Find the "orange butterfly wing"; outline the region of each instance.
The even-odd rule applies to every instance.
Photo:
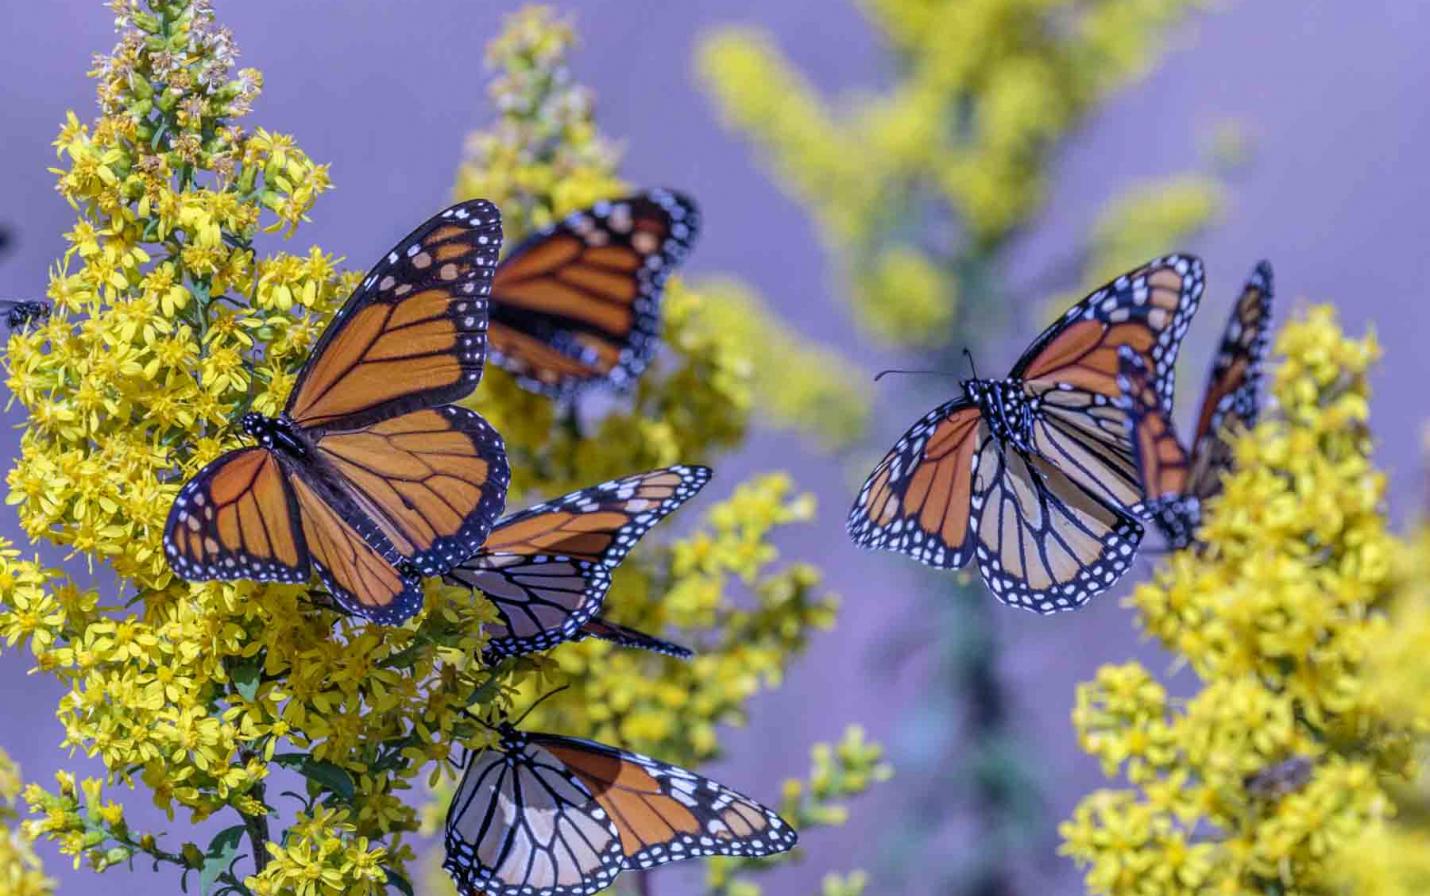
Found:
[[[309,578],[309,556],[298,528],[298,508],[278,458],[263,448],[247,448],[227,453],[205,467],[182,488],[170,509],[164,541],[165,553],[173,569],[183,578],[196,581],[247,578],[259,581],[302,582]]]
[[[1119,402],[1127,417],[1136,466],[1141,476],[1143,492],[1150,501],[1181,495],[1186,485],[1189,465],[1188,457],[1177,436],[1171,418],[1163,412],[1147,366],[1140,356],[1124,348],[1120,354],[1119,386],[1122,393]]]
[[[511,252],[497,270],[492,291],[492,360],[512,372],[524,387],[558,397],[595,382],[606,381],[619,388],[627,387],[639,376],[655,351],[660,331],[660,298],[668,273],[684,258],[698,233],[698,215],[691,199],[675,193],[660,190],[596,204],[529,238]]]
[[[414,231],[369,272],[358,289],[326,329],[297,380],[285,411],[290,420],[307,429],[354,429],[413,410],[457,401],[473,391],[481,375],[486,348],[487,298],[501,238],[500,216],[494,206],[482,199],[450,207]]]
[[[793,828],[773,811],[716,782],[681,768],[595,742],[552,735],[532,734],[530,740],[557,758],[583,783],[616,826],[625,854],[625,869],[645,869],[687,856],[764,856],[793,848],[798,838]]]
[[[846,524],[853,541],[866,548],[896,550],[937,568],[957,568],[966,564],[972,555],[972,528],[970,520],[974,455],[982,427],[979,409],[961,398],[938,407],[915,424],[894,446],[867,479],[853,505]]]
[[[510,473],[501,438],[481,416],[465,408],[447,406],[404,414],[355,430],[323,432],[316,441],[316,453],[351,503],[376,524],[388,542],[423,575],[441,575],[480,549],[503,506]]]
[[[601,610],[613,571],[649,529],[700,491],[712,475],[708,468],[697,466],[673,466],[609,481],[518,512],[498,522],[480,551],[449,573],[450,580],[482,591],[494,604],[502,620],[493,630],[488,646],[489,658],[528,653],[579,637],[582,627]]]
[[[1258,389],[1269,339],[1273,275],[1270,264],[1264,261],[1258,264],[1235,304],[1217,352],[1198,416],[1191,452],[1191,469],[1187,491],[1201,500],[1220,493],[1222,473],[1231,468],[1231,446],[1227,440],[1227,425],[1234,424],[1237,429],[1251,429],[1258,419]]]
[[[1147,366],[1159,404],[1165,414],[1171,414],[1175,362],[1182,338],[1200,302],[1204,281],[1200,260],[1188,256],[1172,255],[1154,261],[1111,282],[1079,302],[1043,334],[1013,368],[1009,379],[1021,380],[1037,407],[1031,447],[1060,467],[1068,477],[1109,504],[1135,514],[1145,513],[1144,495],[1128,439],[1125,413],[1118,407],[1119,352],[1124,349],[1138,355]]]
[[[300,512],[303,535],[315,567],[333,597],[345,611],[382,624],[399,624],[420,610],[423,597],[420,579],[404,567],[402,555],[360,514],[339,495],[295,471],[289,475]]]

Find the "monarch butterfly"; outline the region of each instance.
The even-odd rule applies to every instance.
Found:
[[[23,329],[35,324],[41,323],[49,318],[52,310],[50,303],[44,301],[32,300],[0,299],[0,311],[4,312],[6,325],[9,330]]]
[[[1118,346],[1126,346],[1149,362],[1162,406],[1170,408],[1176,354],[1204,287],[1201,262],[1193,257],[1171,254],[1123,275],[1076,303],[1035,341],[1004,380],[963,380],[964,395],[931,411],[902,437],[868,477],[851,510],[846,527],[854,541],[864,547],[894,550],[938,568],[958,568],[976,558],[983,581],[1000,601],[1042,613],[1074,609],[1107,588],[1126,570],[1144,532],[1134,516],[1143,510],[1140,485],[1121,410],[1117,407]]]
[[[654,354],[660,334],[660,298],[667,275],[687,254],[699,231],[699,217],[693,201],[675,191],[653,191],[599,203],[535,234],[513,249],[497,269],[493,285],[490,334],[493,362],[513,373],[522,387],[556,398],[568,398],[580,388],[601,382],[627,389],[639,376]]]
[[[712,472],[703,466],[672,466],[605,482],[523,510],[498,522],[480,551],[448,573],[448,581],[482,591],[492,600],[501,619],[486,647],[488,660],[547,649],[565,641],[595,636],[622,643],[620,629],[607,622],[591,626],[610,586],[612,572],[649,529],[700,491],[709,480]],[[655,647],[650,642],[632,646]]]
[[[395,624],[417,612],[422,600],[419,577],[442,574],[481,546],[503,506],[510,474],[501,438],[479,414],[448,404],[472,392],[480,378],[485,354],[486,299],[501,240],[500,214],[492,204],[479,200],[455,205],[422,224],[373,268],[326,329],[299,375],[282,413],[275,419],[247,413],[241,426],[259,445],[229,452],[204,468],[179,491],[168,518],[163,545],[174,572],[189,580],[249,578],[261,581],[305,582],[313,566],[343,610],[377,622]]]
[[[1178,441],[1169,413],[1155,399],[1144,360],[1131,352],[1121,354],[1119,380],[1121,404],[1147,502],[1146,515],[1158,528],[1174,551],[1190,546],[1200,525],[1203,502],[1221,492],[1221,475],[1233,466],[1229,433],[1255,426],[1258,414],[1257,394],[1268,344],[1273,276],[1269,262],[1258,263],[1233,308],[1213,363],[1189,454]]]
[[[592,741],[547,734],[523,733],[504,723],[498,747],[467,759],[464,775],[445,820],[445,865],[463,896],[584,896],[608,887],[621,871],[647,868],[686,858],[717,855],[758,857],[785,851],[796,845],[797,832],[773,811],[718,783],[681,768]]]

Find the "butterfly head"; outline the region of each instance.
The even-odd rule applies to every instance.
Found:
[[[961,382],[968,401],[978,407],[992,434],[1001,441],[1010,443],[1022,450],[1031,452],[1032,426],[1035,411],[1032,398],[1018,380],[991,380],[969,379]]]

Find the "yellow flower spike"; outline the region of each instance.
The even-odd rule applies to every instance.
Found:
[[[1170,711],[1170,735],[1158,762],[1138,766],[1133,757],[1149,754],[1149,726],[1120,695],[1135,693],[1139,666],[1104,667],[1094,684],[1081,687],[1074,721],[1084,748],[1101,757],[1110,776],[1123,772],[1129,788],[1089,795],[1063,828],[1064,852],[1085,866],[1087,887],[1094,893],[1139,893],[1150,879],[1159,893],[1326,892],[1348,879],[1370,830],[1389,838],[1390,803],[1381,783],[1411,772],[1404,746],[1427,731],[1388,711],[1378,662],[1392,636],[1379,613],[1405,587],[1395,575],[1395,560],[1424,554],[1391,539],[1382,512],[1384,478],[1368,464],[1366,377],[1375,346],[1342,336],[1329,308],[1316,308],[1287,326],[1276,342],[1283,359],[1272,380],[1279,404],[1255,430],[1240,436],[1224,493],[1207,508],[1203,552],[1173,556],[1131,598],[1145,628],[1189,663],[1203,681],[1201,693]],[[1424,667],[1424,653],[1399,659],[1408,670]],[[1310,764],[1309,772],[1288,778],[1288,763]],[[1126,836],[1151,824],[1156,836]]]

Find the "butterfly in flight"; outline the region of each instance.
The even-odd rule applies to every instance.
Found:
[[[499,728],[500,746],[467,758],[463,778],[449,809],[445,827],[446,867],[463,896],[584,896],[608,887],[621,871],[643,869],[682,859],[715,855],[757,857],[785,851],[796,845],[796,830],[770,809],[722,785],[687,770],[592,741],[547,734],[525,733],[505,724]]]
[[[482,591],[493,603],[501,620],[492,633],[486,651],[488,661],[548,649],[564,641],[596,637],[679,656],[687,650],[598,618],[615,569],[648,530],[699,492],[709,480],[712,472],[703,466],[671,466],[606,482],[515,513],[496,523],[482,548],[447,574],[447,581]]]
[[[1035,341],[1004,380],[963,380],[963,395],[931,411],[907,432],[875,468],[857,496],[846,525],[858,545],[901,552],[935,568],[959,568],[975,558],[984,584],[1003,602],[1043,614],[1077,608],[1112,585],[1127,568],[1144,532],[1135,517],[1143,510],[1141,486],[1118,397],[1118,347],[1125,346],[1147,361],[1161,406],[1170,411],[1176,353],[1203,292],[1202,264],[1193,257],[1171,254],[1123,275],[1077,302]]]
[[[0,299],[0,312],[4,313],[4,320],[9,330],[24,329],[48,320],[51,314],[52,308],[49,302],[37,300]]]
[[[666,277],[686,256],[699,231],[698,211],[691,199],[675,192],[656,190],[595,204],[528,238],[510,252],[497,269],[492,289],[490,338],[493,362],[511,372],[523,388],[565,400],[584,387],[604,383],[621,390],[631,386],[647,366],[658,345],[661,324],[660,305]]]
[[[421,577],[440,575],[478,550],[504,506],[509,471],[501,436],[477,413],[451,404],[476,388],[485,359],[486,299],[501,240],[500,214],[491,203],[479,200],[457,204],[427,221],[396,246],[370,272],[327,327],[299,375],[282,413],[275,419],[247,413],[241,426],[259,445],[231,451],[205,467],[179,490],[168,519],[163,546],[174,572],[188,580],[234,579],[302,583],[314,568],[343,610],[383,624],[397,624],[416,613],[422,604]]]
[[[1233,466],[1231,436],[1254,426],[1258,417],[1258,391],[1269,340],[1273,278],[1271,265],[1264,261],[1257,265],[1234,305],[1213,363],[1198,415],[1190,452],[1179,441],[1170,416],[1158,400],[1146,362],[1134,353],[1122,352],[1119,374],[1120,399],[1147,503],[1146,517],[1155,523],[1173,551],[1193,545],[1205,502],[1221,492],[1222,476]]]

